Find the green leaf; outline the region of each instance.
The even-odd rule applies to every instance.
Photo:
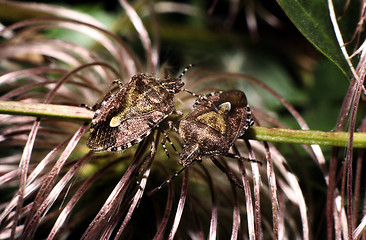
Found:
[[[279,4],[290,19],[302,34],[321,52],[339,67],[348,78],[352,78],[352,73],[342,53],[334,32],[333,26],[330,19],[329,10],[326,0],[277,0]]]

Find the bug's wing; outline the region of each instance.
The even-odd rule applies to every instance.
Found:
[[[89,139],[87,144],[90,149],[94,151],[119,151],[128,148],[133,145],[138,143],[144,139],[158,124],[166,116],[163,112],[155,111],[150,113],[137,116],[127,119],[121,123],[118,127],[110,127],[109,122],[105,121],[101,121],[96,124],[93,129],[90,133]]]

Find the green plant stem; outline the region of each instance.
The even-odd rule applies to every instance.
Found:
[[[333,132],[329,131],[307,130],[301,130],[278,128],[274,128],[260,127],[256,126],[251,128],[244,136],[250,139],[272,142],[294,143],[299,144],[312,145],[314,144],[326,146],[335,146],[344,147],[348,146],[349,138],[349,132]],[[354,139],[353,146],[356,148],[366,148],[366,133],[360,133],[356,132],[358,133],[354,133]]]
[[[328,146],[337,146],[344,147],[348,145],[349,137],[349,132],[338,132],[309,130],[301,130],[278,128],[273,128],[254,126],[245,133],[245,138],[256,140],[272,142],[292,143],[297,144],[313,145],[314,144]],[[35,103],[27,103],[15,101],[0,101],[0,114],[4,114],[39,117],[46,118],[53,118],[74,121],[91,121],[94,114],[93,112],[85,108],[72,106]],[[366,148],[366,133],[354,133],[354,139],[353,146],[357,148]]]
[[[26,116],[30,116],[46,118],[51,118],[68,120],[75,121],[90,121],[92,118],[94,113],[86,108],[80,107],[71,106],[63,105],[45,104],[39,103],[30,103],[15,101],[0,101],[0,114],[5,114]]]

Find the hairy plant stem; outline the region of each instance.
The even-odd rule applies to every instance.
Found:
[[[287,143],[311,145],[316,144],[326,146],[332,146],[347,147],[349,140],[349,132],[343,132],[322,131],[314,130],[301,130],[278,128],[273,128],[254,126],[244,135],[244,138],[262,141]],[[73,106],[35,103],[28,103],[16,101],[0,101],[0,114],[4,114],[50,118],[60,119],[74,121],[90,121],[92,118],[94,113],[86,108]],[[366,148],[366,133],[354,133],[353,146],[356,148]]]

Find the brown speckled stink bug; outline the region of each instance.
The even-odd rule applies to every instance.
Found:
[[[235,157],[237,156],[228,152],[238,137],[242,136],[249,127],[254,123],[251,117],[251,111],[244,93],[238,90],[231,90],[212,93],[203,98],[198,99],[194,105],[192,111],[180,122],[179,129],[179,134],[183,141],[183,149],[180,155],[179,161],[185,167],[197,161],[201,161],[203,156],[209,156],[222,155],[230,157]]]
[[[246,130],[254,124],[254,122],[251,116],[251,111],[244,92],[237,90],[215,92],[207,95],[196,100],[192,110],[184,119],[180,121],[179,130],[179,134],[183,142],[183,148],[180,156],[179,161],[184,167],[168,180],[152,191],[157,191],[163,187],[179,174],[191,165],[202,160],[203,157],[210,157],[213,162],[226,174],[231,182],[240,188],[244,188],[236,180],[232,173],[227,170],[214,156],[221,155],[234,158],[244,159],[238,155],[228,152],[238,138],[244,134]],[[249,160],[256,162],[256,160]]]
[[[119,151],[127,148],[141,141],[150,134],[153,129],[157,127],[162,120],[175,111],[174,94],[182,90],[183,84],[182,77],[191,65],[189,65],[180,75],[178,78],[169,78],[159,79],[141,73],[133,76],[129,82],[124,85],[119,81],[114,81],[120,88],[118,91],[105,99],[96,110],[90,128],[90,134],[87,145],[92,151]]]

